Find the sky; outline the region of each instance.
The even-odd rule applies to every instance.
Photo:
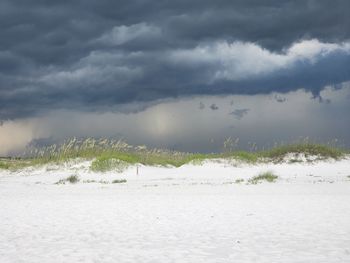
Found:
[[[145,144],[150,147],[159,147],[182,151],[201,152],[221,151],[226,137],[239,138],[239,146],[246,149],[253,142],[262,147],[270,147],[276,143],[296,141],[306,137],[324,143],[334,140],[350,148],[350,66],[350,2],[346,0],[265,1],[255,0],[190,0],[168,1],[133,0],[123,1],[101,0],[61,1],[0,0],[0,155],[11,155],[23,151],[27,145],[56,143],[71,137],[103,137],[123,139],[134,145]]]

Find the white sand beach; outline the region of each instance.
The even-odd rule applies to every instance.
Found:
[[[89,170],[90,161],[75,161],[63,166],[48,165],[37,168],[28,168],[18,172],[0,170],[0,263],[37,262],[308,262],[350,262],[350,158],[337,161],[331,160],[313,162],[248,165],[228,162],[223,160],[207,161],[200,165],[189,164],[178,168],[147,167],[139,165],[139,174],[136,176],[136,165],[123,172],[94,173]],[[274,183],[263,181],[253,185],[247,181],[251,178],[265,171],[270,171],[279,177]],[[72,174],[77,175],[81,181],[74,184],[54,184]],[[117,179],[126,179],[127,183],[110,183]]]

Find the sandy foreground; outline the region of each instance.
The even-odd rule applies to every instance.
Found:
[[[339,262],[350,262],[350,158],[339,161],[322,161],[310,163],[247,165],[230,163],[223,161],[209,161],[201,165],[186,165],[179,168],[139,167],[139,176],[134,165],[122,173],[109,172],[104,174],[89,172],[90,162],[77,161],[61,166],[50,165],[39,168],[29,168],[19,172],[0,171],[0,262],[189,262]],[[280,178],[274,183],[263,182],[255,185],[247,183],[248,179],[265,171],[273,171]],[[72,174],[79,175],[80,182],[73,184],[54,184]],[[127,179],[126,183],[111,184],[114,179]],[[236,179],[244,179],[243,183],[236,183]]]

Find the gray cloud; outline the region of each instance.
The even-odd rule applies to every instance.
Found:
[[[219,108],[216,104],[212,103],[214,104],[211,104],[209,108],[212,110],[218,110]]]
[[[323,98],[332,100],[331,104],[320,103],[316,100],[311,100],[312,93],[299,90],[282,95],[287,99],[284,103],[279,103],[268,95],[247,96],[243,95],[217,96],[203,96],[162,102],[132,114],[110,113],[80,112],[68,110],[51,112],[44,116],[23,120],[5,121],[0,130],[0,155],[4,155],[14,152],[22,152],[24,147],[29,143],[39,145],[60,142],[67,138],[75,137],[106,137],[116,139],[122,138],[135,145],[145,144],[150,147],[158,147],[184,151],[203,152],[222,151],[223,143],[227,137],[239,138],[239,148],[249,149],[248,142],[258,143],[259,149],[273,146],[275,142],[282,143],[294,142],[301,138],[309,137],[312,141],[327,143],[334,139],[338,139],[339,146],[350,147],[350,126],[349,117],[350,105],[349,100],[350,88],[349,84],[341,89],[327,88],[320,93]],[[221,110],[201,110],[196,107],[201,103],[210,106],[214,100]],[[241,110],[242,119],[238,121],[235,115],[226,114],[234,110]],[[233,99],[235,105],[233,110],[230,103]],[[247,116],[243,114],[246,109],[250,109]]]
[[[275,95],[274,98],[277,102],[282,103],[286,101],[286,98],[282,96],[278,95]]]
[[[331,102],[331,100],[329,99],[324,99],[320,94],[317,98],[320,103],[330,104]]]
[[[247,109],[245,108],[243,109],[237,109],[231,112],[230,115],[236,116],[234,117],[239,120],[240,120],[246,115],[247,115],[250,110],[251,109]]]
[[[350,37],[349,1],[255,1],[218,1],[198,0],[169,2],[157,1],[49,1],[37,1],[3,0],[0,4],[0,120],[34,116],[50,110],[67,109],[86,111],[111,111],[128,108],[127,104],[140,103],[144,109],[148,105],[164,99],[200,95],[241,94],[258,94],[274,92],[286,92],[302,88],[317,96],[325,85],[340,83],[350,79],[350,45],[346,44]],[[305,45],[298,49],[297,43]]]

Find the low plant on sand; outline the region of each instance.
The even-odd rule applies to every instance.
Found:
[[[0,169],[9,169],[10,167],[7,163],[1,162],[0,163]]]
[[[259,174],[259,175],[252,178],[248,180],[248,183],[252,184],[256,184],[263,181],[272,182],[273,182],[278,179],[278,176],[274,175],[271,171],[270,171]]]
[[[78,182],[79,181],[79,177],[76,175],[72,175],[70,176],[66,179],[68,182],[73,184]]]
[[[116,179],[112,181],[113,184],[124,183],[128,182],[127,181],[126,179]]]
[[[83,183],[93,183],[106,184],[110,184],[110,182],[105,180],[98,180],[100,181],[92,180],[84,180]]]
[[[241,179],[236,179],[235,182],[237,184],[243,183],[244,181],[244,179],[240,178]]]
[[[73,184],[74,184],[80,181],[79,177],[76,175],[72,175],[64,179],[61,179],[57,182],[54,184],[65,184],[67,182]]]

